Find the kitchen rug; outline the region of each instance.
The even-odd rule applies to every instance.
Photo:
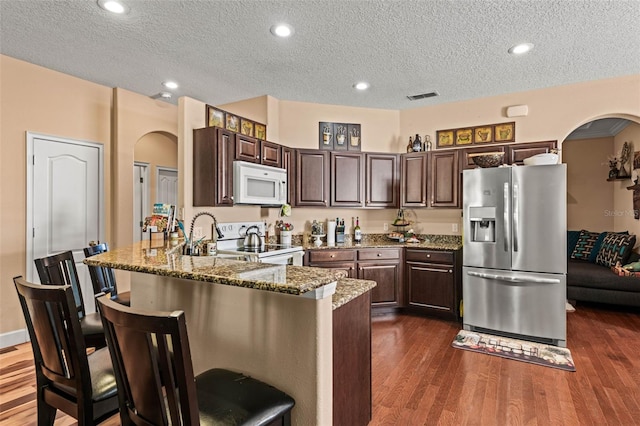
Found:
[[[506,358],[569,371],[576,371],[571,354],[569,349],[550,345],[485,334],[463,330],[460,330],[451,345],[455,348],[467,350]]]

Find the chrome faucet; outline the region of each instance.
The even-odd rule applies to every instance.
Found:
[[[217,237],[220,238],[224,237],[217,224],[217,220],[213,214],[205,211],[206,212],[201,212],[196,214],[193,218],[190,226],[189,233],[189,254],[193,254],[194,249],[193,232],[195,223],[197,219],[201,216],[205,215],[211,217],[213,221],[212,233],[214,232],[214,228],[217,235]],[[213,233],[212,235],[212,239],[214,238]]]

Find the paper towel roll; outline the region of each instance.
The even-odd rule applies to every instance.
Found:
[[[336,221],[334,220],[329,220],[328,223],[327,232],[326,236],[327,246],[335,246],[335,241]]]

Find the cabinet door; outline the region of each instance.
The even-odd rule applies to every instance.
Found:
[[[358,263],[358,278],[375,281],[378,285],[372,289],[371,294],[372,306],[378,306],[395,307],[400,305],[399,283],[400,281],[400,264],[396,262],[394,263]]]
[[[260,141],[261,151],[261,160],[262,164],[263,164],[275,167],[281,167],[281,146],[275,143],[267,141]]]
[[[394,154],[366,154],[365,183],[365,207],[376,207],[397,208],[399,199],[398,194],[398,175],[398,155]]]
[[[295,163],[296,171],[296,189],[295,206],[311,206],[324,207],[328,206],[329,186],[329,152],[318,150],[297,150]]]
[[[524,165],[523,160],[534,155],[545,153],[549,153],[553,149],[557,149],[557,141],[545,141],[541,142],[537,142],[509,145],[506,146],[505,162],[511,164]]]
[[[364,173],[363,166],[363,155],[359,153],[347,153],[331,152],[330,156],[331,166],[331,171],[330,175],[331,181],[331,192],[330,205],[334,207],[363,207],[363,177]]]
[[[218,129],[217,144],[217,162],[216,160],[217,170],[216,199],[216,206],[233,206],[233,166],[235,146],[235,133],[222,129]]]
[[[238,133],[236,135],[236,146],[235,159],[238,160],[256,163],[260,163],[260,141],[254,138]]]
[[[295,192],[296,185],[295,164],[295,150],[291,148],[283,146],[281,152],[281,167],[287,170],[287,202],[290,204],[294,204]]]
[[[193,134],[193,206],[214,206],[216,197],[216,183],[217,179],[216,160],[216,131],[221,129],[213,127],[198,129],[194,129]]]
[[[448,151],[431,153],[431,174],[430,178],[431,190],[431,207],[459,207],[458,186],[459,188],[458,161],[458,150],[450,150]]]
[[[427,187],[428,153],[417,153],[415,154],[405,154],[401,155],[401,205],[404,207],[427,207]]]
[[[455,303],[455,283],[453,265],[442,265],[422,263],[407,262],[407,270],[406,274],[407,286],[407,302],[409,306],[423,308],[424,310],[446,315],[455,315],[456,310]]]

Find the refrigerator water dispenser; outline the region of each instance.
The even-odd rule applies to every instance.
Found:
[[[495,207],[470,207],[469,210],[470,215],[471,241],[478,242],[495,242],[496,211]]]

